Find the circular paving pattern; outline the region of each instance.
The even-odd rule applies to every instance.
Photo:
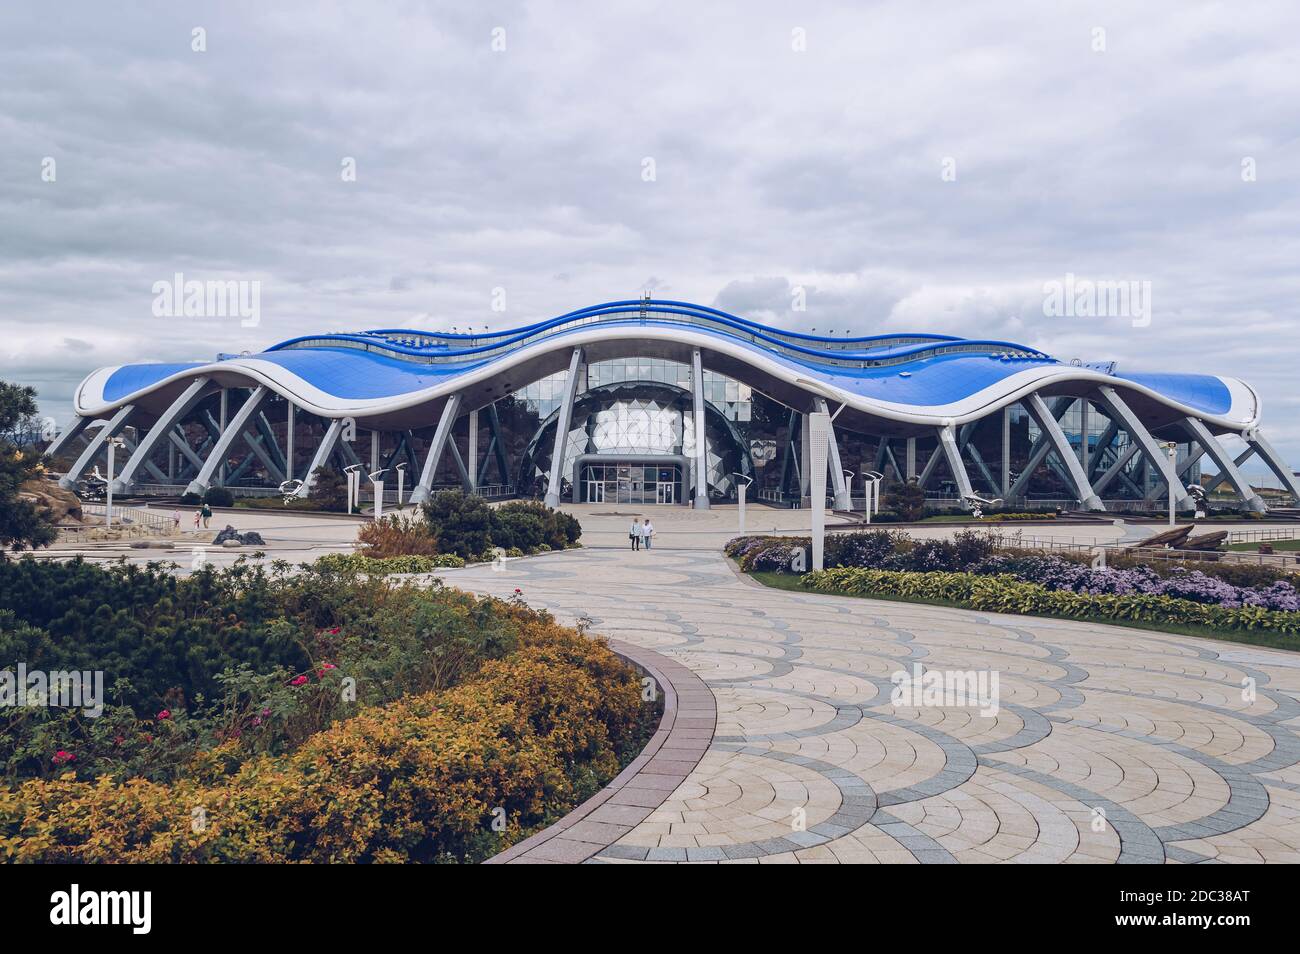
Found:
[[[739,577],[720,554],[696,551],[593,549],[447,572],[448,584],[503,597],[520,587],[527,602],[569,624],[586,615],[592,631],[654,650],[686,666],[704,681],[717,701],[717,728],[708,751],[688,778],[649,816],[591,860],[595,862],[835,863],[846,862],[1038,862],[1101,863],[1300,862],[1300,654],[1122,628],[773,590]],[[918,665],[927,671],[998,673],[997,712],[970,705],[893,705],[891,676]]]

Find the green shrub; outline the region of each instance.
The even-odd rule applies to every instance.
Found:
[[[208,488],[204,498],[210,506],[218,507],[232,507],[235,502],[234,494],[227,488],[218,486]]]
[[[459,568],[465,566],[465,559],[453,554],[409,555],[375,558],[363,552],[349,554],[339,553],[322,556],[315,561],[314,567],[330,572],[351,571],[373,575],[406,574],[427,573],[439,568]]]
[[[455,554],[467,559],[474,557],[491,547],[492,510],[481,497],[468,496],[457,490],[446,490],[436,494],[423,505],[424,517],[442,552]]]

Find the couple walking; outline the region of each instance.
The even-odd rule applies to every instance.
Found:
[[[630,528],[629,535],[632,550],[639,550],[643,545],[645,549],[650,549],[655,531],[651,520],[647,517],[642,525],[634,518]]]

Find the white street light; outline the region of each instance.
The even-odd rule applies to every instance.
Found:
[[[852,471],[846,470],[841,470],[846,483],[848,502],[848,508],[851,513],[852,511],[852,482],[854,475]]]
[[[402,507],[403,503],[404,481],[406,465],[405,461],[396,465],[394,469],[396,470],[398,483],[397,492],[397,504],[399,511]]]
[[[1169,528],[1176,527],[1176,494],[1178,486],[1177,480],[1170,480],[1169,485]],[[1170,473],[1177,474],[1177,442],[1162,442],[1160,446],[1166,450],[1170,464]]]
[[[382,518],[384,481],[383,476],[387,471],[387,469],[372,472],[369,477],[372,482],[374,497],[374,520],[378,521]]]
[[[745,533],[745,513],[747,492],[748,488],[753,482],[752,478],[737,472],[732,475],[738,479],[737,487],[738,501],[738,534],[743,536]],[[744,481],[742,484],[738,481]]]
[[[106,512],[105,523],[106,529],[111,529],[113,517],[113,493],[115,458],[115,451],[117,447],[126,445],[119,437],[110,437],[107,442],[107,461]]]
[[[347,479],[347,513],[351,515],[355,506],[359,506],[359,495],[360,465],[353,464],[344,468],[344,473]]]
[[[884,479],[884,475],[874,471],[863,471],[866,521],[870,525],[872,515],[879,512],[879,488]]]

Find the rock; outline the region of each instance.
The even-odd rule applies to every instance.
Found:
[[[41,478],[25,481],[19,488],[18,497],[32,502],[41,510],[48,510],[52,521],[58,526],[79,526],[83,524],[83,517],[79,498],[72,492],[61,487],[53,479]]]
[[[259,546],[264,546],[265,542],[259,533],[255,531],[249,531],[241,534],[228,524],[224,529],[217,534],[213,541],[213,546],[238,546],[242,545]]]

